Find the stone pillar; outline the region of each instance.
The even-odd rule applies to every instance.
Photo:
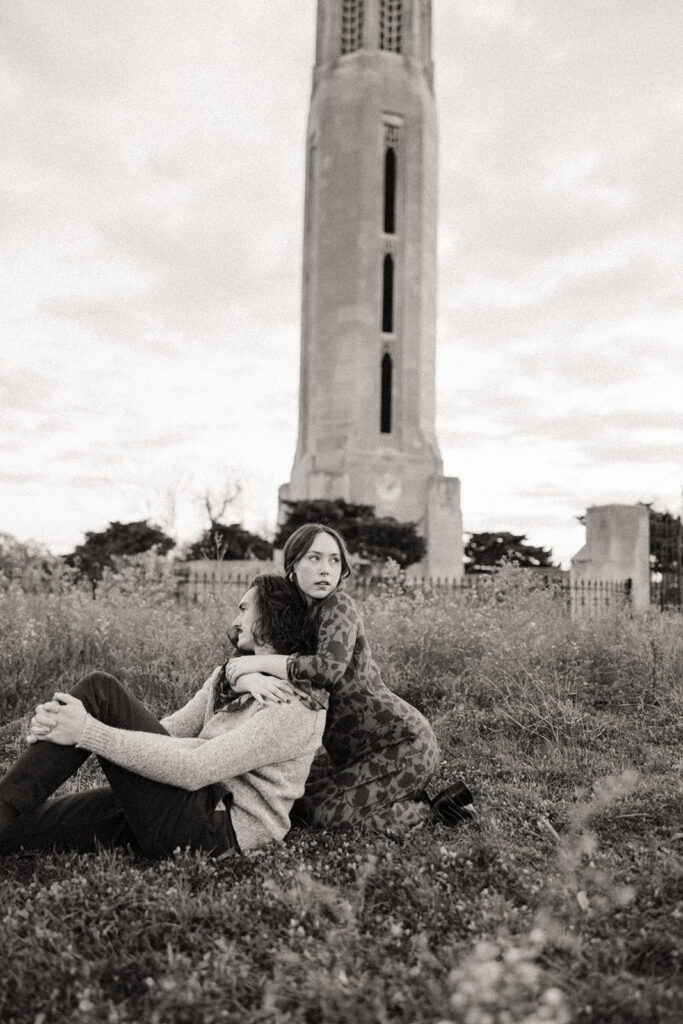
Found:
[[[462,520],[460,498],[460,479],[453,477],[438,476],[430,481],[427,496],[427,530],[428,548],[426,561],[428,577],[432,579],[453,580],[460,580],[464,574]]]
[[[632,505],[613,504],[588,508],[586,514],[586,544],[572,559],[570,578],[573,586],[583,581],[600,582],[622,582],[628,579],[632,581],[631,602],[634,612],[647,611],[650,602],[649,521],[649,511],[645,505]]]

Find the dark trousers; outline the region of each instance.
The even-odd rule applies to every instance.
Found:
[[[229,813],[230,796],[219,783],[193,792],[148,779],[97,756],[109,785],[72,795],[48,799],[91,755],[87,750],[41,741],[28,747],[0,783],[0,855],[23,850],[73,850],[86,853],[97,849],[127,846],[147,857],[164,857],[179,847],[205,851],[217,857],[231,850],[239,851]],[[70,693],[81,700],[89,713],[104,723],[122,729],[168,734],[162,725],[116,678],[104,673],[92,673],[77,683]]]

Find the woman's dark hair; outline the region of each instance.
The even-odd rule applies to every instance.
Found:
[[[252,632],[258,644],[272,646],[276,653],[288,655],[296,653],[305,654],[314,654],[317,644],[318,622],[310,614],[303,596],[294,582],[281,576],[270,574],[261,574],[254,578],[247,589],[256,591],[256,614]],[[228,703],[234,696],[227,679],[224,665],[215,685],[214,711],[218,711]]]
[[[285,574],[290,579],[293,572],[295,563],[308,551],[317,535],[322,532],[327,534],[335,540],[339,548],[342,566],[341,575],[341,580],[346,579],[351,574],[350,557],[346,544],[340,534],[334,528],[318,523],[309,523],[301,526],[289,537],[284,546],[283,553]]]

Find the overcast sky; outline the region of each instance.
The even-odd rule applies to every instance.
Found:
[[[0,530],[63,553],[112,520],[152,519],[183,541],[205,526],[199,498],[209,487],[217,496],[226,480],[240,479],[244,489],[231,518],[261,532],[275,525],[278,485],[288,480],[296,441],[304,144],[315,35],[315,0],[1,0],[0,5],[1,185]],[[584,531],[574,518],[592,504],[647,501],[678,514],[683,480],[683,229],[681,175],[683,148],[683,6],[679,0],[434,0],[434,51],[440,142],[437,428],[446,474],[460,476],[465,530],[511,529],[547,547],[564,563],[583,543]]]

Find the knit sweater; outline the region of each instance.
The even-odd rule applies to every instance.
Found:
[[[291,703],[258,705],[253,699],[247,699],[236,709],[213,712],[214,684],[220,669],[216,669],[188,704],[160,722],[170,735],[120,729],[106,725],[88,714],[81,737],[77,745],[144,777],[191,791],[219,782],[232,796],[231,818],[240,849],[244,852],[282,838],[290,828],[289,813],[294,800],[302,795],[312,760],[321,743],[326,711],[311,709],[296,697]]]

